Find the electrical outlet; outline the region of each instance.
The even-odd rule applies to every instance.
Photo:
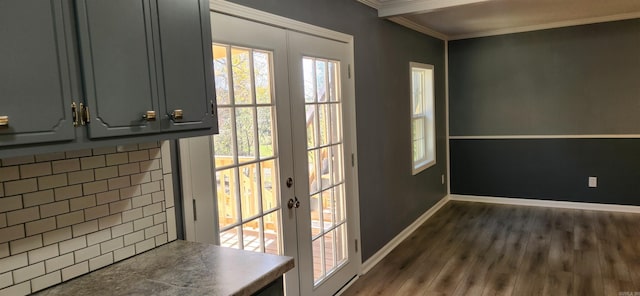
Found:
[[[588,179],[588,187],[591,188],[596,188],[597,186],[597,177],[591,176]]]

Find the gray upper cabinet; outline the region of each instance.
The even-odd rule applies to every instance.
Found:
[[[26,144],[39,142],[70,141],[75,138],[71,105],[72,100],[69,55],[73,30],[68,13],[68,2],[62,0],[40,1],[10,0],[0,0],[0,147],[9,145]]]
[[[77,2],[78,25],[86,100],[90,115],[89,136],[93,138],[159,132],[160,128],[159,121],[147,121],[142,118],[146,111],[158,111],[158,100],[152,26],[150,17],[152,9],[149,0],[82,0]]]
[[[188,0],[79,0],[77,6],[86,100],[93,117],[89,125],[89,136],[93,138],[210,128],[214,126],[214,119],[210,113],[214,102],[208,1]],[[153,114],[144,118],[148,113]]]
[[[163,91],[165,101],[161,111],[164,115],[169,117],[162,129],[176,130],[213,127],[214,121],[211,112],[215,102],[213,84],[211,38],[208,0],[158,0],[157,4],[160,35],[161,61],[164,85]],[[175,118],[176,110],[182,110],[182,119]]]

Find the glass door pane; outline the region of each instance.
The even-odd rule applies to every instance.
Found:
[[[346,255],[346,220],[344,216],[345,200],[341,197],[345,196],[344,175],[344,167],[342,162],[343,148],[341,113],[342,105],[339,86],[336,82],[340,81],[339,73],[340,63],[335,61],[310,57],[304,57],[302,63],[303,67],[304,95],[306,116],[307,150],[310,213],[311,217],[311,241],[313,257],[313,279],[316,284],[323,280],[347,261]]]
[[[213,136],[220,238],[221,246],[282,255],[281,216],[280,192],[278,186],[280,179],[278,149],[275,137],[276,106],[273,91],[273,52],[223,44],[213,44],[215,81],[218,104],[219,124],[220,134]]]

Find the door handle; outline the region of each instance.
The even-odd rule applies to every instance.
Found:
[[[300,201],[296,198],[298,197],[294,197],[294,199],[289,199],[287,205],[289,209],[295,208],[299,208],[300,206]]]

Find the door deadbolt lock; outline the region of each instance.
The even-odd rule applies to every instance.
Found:
[[[291,188],[293,184],[293,180],[290,176],[286,181],[286,186],[289,188]]]
[[[295,207],[295,208],[299,208],[300,206],[300,201],[296,198],[298,197],[294,197],[294,199],[289,199],[288,203],[287,204],[288,208],[291,209]]]

